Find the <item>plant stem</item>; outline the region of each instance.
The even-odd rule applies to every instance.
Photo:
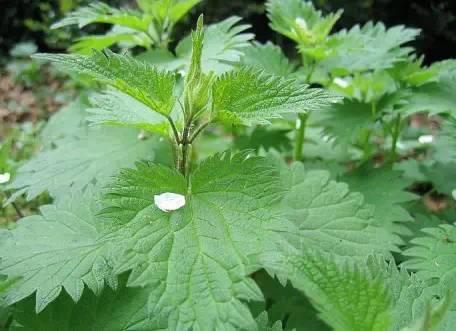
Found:
[[[302,160],[303,156],[303,148],[305,137],[305,132],[307,121],[309,114],[307,113],[299,113],[296,122],[295,127],[296,133],[295,131],[294,160],[298,161]],[[316,63],[311,63],[309,66],[310,68],[306,78],[306,83],[310,84],[311,77],[316,67]],[[304,56],[301,62],[306,63]]]
[[[375,101],[372,101],[371,106],[371,108],[372,116],[375,117],[377,110],[377,105]]]
[[[401,128],[401,114],[398,114],[395,120],[394,125],[392,132],[392,143],[391,147],[390,156],[389,158],[391,163],[395,163],[397,156],[397,142],[400,134]]]
[[[173,132],[176,143],[179,144],[181,141],[179,134],[175,125],[174,122],[170,116],[165,116],[170,124],[171,127]]]
[[[179,166],[179,170],[186,178],[187,174],[187,167],[189,152],[189,146],[191,145],[190,134],[190,130],[192,123],[192,117],[190,117],[185,126],[184,129],[180,143],[182,145],[181,150],[182,158]]]
[[[299,161],[302,159],[303,155],[303,149],[305,134],[306,124],[308,117],[308,113],[300,113],[302,114],[298,114],[298,118],[296,121],[296,131],[295,142],[294,159],[295,161]]]
[[[193,133],[194,134],[190,137],[189,142],[191,143],[195,142],[194,141],[198,136],[211,122],[209,121],[204,123]]]
[[[19,218],[23,218],[24,216],[24,215],[18,206],[13,200],[11,203],[11,205],[15,211],[17,215]],[[4,192],[4,193],[6,197],[7,200],[8,198],[9,200],[10,196],[8,193]]]
[[[19,218],[23,218],[24,216],[23,214],[15,202],[11,202],[11,204],[15,210]]]

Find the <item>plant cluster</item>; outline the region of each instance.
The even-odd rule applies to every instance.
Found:
[[[174,25],[199,1],[187,0],[137,1],[139,10],[121,10],[99,3],[78,9],[56,25],[103,23],[114,24],[113,32],[79,41],[69,54],[35,54],[34,59],[51,62],[86,85],[79,98],[53,116],[41,134],[44,149],[19,169],[5,189],[11,192],[8,204],[24,194],[29,201],[47,192],[54,203],[42,206],[39,214],[23,218],[0,233],[0,316],[9,330],[224,330],[451,331],[456,320],[455,285],[456,269],[456,225],[451,223],[455,215],[456,183],[453,170],[456,163],[456,97],[456,62],[450,59],[427,67],[409,44],[420,34],[416,29],[372,23],[331,33],[342,11],[326,15],[304,0],[268,0],[266,5],[272,29],[296,42],[299,58],[291,60],[273,43],[258,44],[236,16],[204,27],[202,14],[194,30],[171,50],[169,36]],[[448,208],[436,214],[426,209],[421,201],[435,196],[436,191]],[[122,55],[105,48],[117,44],[126,50]],[[142,46],[145,50],[134,54],[133,46]],[[426,125],[414,125],[420,118]]]

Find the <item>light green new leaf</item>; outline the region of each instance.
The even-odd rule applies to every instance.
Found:
[[[57,299],[37,315],[34,310],[34,301],[31,297],[17,304],[14,312],[15,322],[10,331],[48,331],[52,330],[67,331],[76,331],[80,330],[89,331],[142,331],[163,330],[162,326],[150,320],[147,310],[148,293],[146,289],[139,288],[137,289],[125,288],[122,281],[120,286],[114,291],[106,287],[101,294],[97,296],[86,290],[77,304],[68,296],[64,294],[60,295]]]
[[[160,149],[166,154],[168,146],[156,139],[139,140],[137,131],[125,128],[96,128],[88,130],[76,139],[65,139],[54,149],[43,151],[19,168],[16,176],[11,184],[6,188],[17,191],[13,194],[12,200],[24,193],[29,201],[47,190],[53,198],[59,198],[66,195],[67,191],[72,188],[83,190],[91,183],[96,183],[99,188],[111,181],[113,176],[120,168],[132,166],[135,162],[141,159],[154,159]]]
[[[117,281],[112,271],[112,262],[106,259],[106,253],[109,248],[107,243],[98,239],[101,223],[97,223],[94,215],[98,209],[94,201],[95,197],[89,188],[84,195],[77,191],[69,192],[56,204],[41,207],[41,215],[29,216],[20,220],[12,230],[0,230],[0,274],[6,275],[10,278],[21,277],[3,296],[7,304],[13,304],[36,292],[36,311],[40,312],[51,302],[56,299],[64,288],[74,301],[80,300],[85,284],[95,293],[99,294],[106,283],[115,289]]]
[[[222,122],[247,125],[258,124],[269,124],[270,120],[280,118],[283,114],[290,113],[300,113],[318,110],[333,103],[338,102],[340,98],[321,89],[311,89],[306,85],[299,85],[295,81],[275,76],[268,75],[259,70],[248,68],[242,68],[226,73],[217,79],[213,86],[213,105],[214,117]]]
[[[339,77],[333,80],[330,88],[340,93],[345,97],[364,103],[370,104],[373,102],[378,103],[381,98],[396,91],[398,89],[398,85],[394,79],[385,71],[375,71],[377,72],[357,73],[350,77],[341,78]]]
[[[241,63],[243,66],[247,66],[263,70],[267,73],[278,76],[283,76],[285,77],[293,73],[296,69],[296,65],[292,64],[286,56],[282,52],[281,48],[269,42],[265,44],[255,43],[251,46],[246,48],[244,51],[244,55],[242,58]]]
[[[251,27],[246,24],[238,24],[242,18],[232,16],[218,23],[210,25],[204,30],[204,36],[202,54],[201,60],[203,72],[207,73],[213,71],[219,74],[231,70],[233,65],[239,62],[243,54],[245,48],[249,46],[249,42],[254,36],[253,34],[244,32]],[[179,43],[176,49],[177,56],[185,61],[185,63],[190,63],[191,51],[191,38],[187,37]]]
[[[307,45],[313,45],[325,40],[335,24],[342,14],[342,10],[328,15],[324,17],[321,11],[316,10],[311,1],[297,0],[269,0],[266,5],[271,28],[276,31],[299,43]]]
[[[232,69],[240,60],[244,52],[245,48],[249,46],[249,42],[254,36],[253,34],[244,32],[251,27],[246,24],[238,24],[241,19],[238,17],[230,17],[220,22],[207,26],[204,30],[204,36],[201,63],[203,72],[208,73],[211,71],[220,74]],[[180,41],[176,49],[176,56],[169,52],[157,49],[148,51],[139,56],[142,60],[168,70],[173,71],[178,70],[184,72],[188,72],[190,64],[192,45],[191,36],[188,36]]]
[[[417,276],[424,280],[438,279],[450,286],[454,289],[454,282],[456,279],[456,225],[447,224],[443,224],[438,227],[428,228],[421,230],[427,235],[423,237],[418,237],[411,240],[412,247],[406,250],[403,254],[411,258],[403,264],[408,268],[417,272]]]
[[[114,90],[109,90],[101,94],[95,94],[89,99],[92,107],[87,109],[88,115],[87,120],[93,125],[108,125],[132,127],[142,129],[151,132],[155,132],[166,136],[169,129],[169,122],[162,116],[156,113],[150,111],[150,109],[130,96]]]
[[[406,209],[401,206],[401,204],[412,201],[418,198],[415,194],[413,194],[404,190],[412,185],[413,181],[403,177],[400,172],[386,167],[379,169],[375,169],[368,167],[362,167],[353,172],[338,178],[349,185],[351,191],[362,193],[365,199],[365,202],[375,207],[374,219],[376,224],[380,227],[384,228],[393,233],[401,235],[406,235],[410,233],[406,226],[405,222],[411,222],[413,219]]]
[[[202,1],[200,0],[153,0],[155,1],[147,0],[137,0],[138,5],[142,10],[151,15],[160,22],[164,22],[167,18],[173,23],[177,22],[195,6]]]
[[[328,52],[327,58],[319,65],[332,73],[346,74],[357,71],[363,71],[389,68],[398,62],[407,59],[413,49],[409,47],[400,47],[415,39],[419,34],[421,30],[397,26],[388,29],[381,23],[375,23],[370,22],[361,27],[358,25],[349,30],[343,30],[331,36],[327,42]]]
[[[144,16],[140,12],[131,10],[113,8],[106,4],[101,2],[95,2],[86,7],[82,7],[70,13],[60,21],[52,25],[51,28],[55,29],[71,25],[76,25],[81,28],[92,23],[105,23],[118,25],[141,31],[147,32],[152,19],[148,16]]]
[[[104,35],[97,35],[82,37],[76,40],[76,42],[68,48],[70,52],[75,53],[86,55],[91,55],[94,49],[98,50],[102,50],[111,46],[117,43],[123,43],[128,42],[137,45],[144,45],[142,39],[137,35],[130,33],[111,33]]]
[[[222,329],[249,329],[255,326],[254,319],[241,300],[261,300],[262,296],[257,286],[248,275],[259,268],[258,256],[264,252],[277,250],[278,231],[287,231],[287,223],[269,208],[280,201],[283,189],[277,171],[263,158],[252,157],[246,158],[243,154],[231,155],[227,153],[205,160],[192,174],[188,188],[185,178],[175,170],[152,164],[140,163],[137,170],[126,170],[121,173],[116,182],[107,192],[105,213],[106,223],[114,223],[114,229],[106,236],[116,242],[117,273],[132,270],[128,283],[129,287],[150,285],[149,312],[156,318],[167,320],[167,327],[172,330],[185,329],[211,330]],[[154,204],[154,195],[169,192],[185,195],[185,206],[172,212],[164,212]]]
[[[172,73],[161,71],[154,67],[146,63],[137,60],[129,56],[116,54],[108,50],[102,52],[94,50],[92,56],[59,54],[38,54],[34,56],[36,59],[47,60],[62,66],[69,71],[87,75],[97,80],[102,83],[112,86],[122,92],[129,95],[152,109],[162,114],[167,115],[171,112],[175,101],[173,94],[175,82],[175,77]]]

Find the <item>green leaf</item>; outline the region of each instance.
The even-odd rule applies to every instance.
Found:
[[[330,179],[330,174],[325,171],[305,171],[301,163],[294,163],[288,171],[283,174],[284,186],[290,188],[283,201],[285,216],[297,226],[299,231],[289,236],[289,240],[300,250],[304,249],[317,249],[343,256],[363,257],[372,253],[381,253],[387,256],[393,251],[398,251],[397,245],[402,242],[398,237],[377,226],[373,217],[373,208],[365,204],[363,197],[360,193],[353,193],[349,191],[347,184],[336,182]]]
[[[103,23],[114,24],[131,28],[140,31],[147,32],[151,21],[150,17],[141,15],[141,13],[137,11],[121,9],[121,10],[111,7],[103,2],[95,2],[86,7],[82,7],[70,13],[60,21],[52,25],[51,28],[56,29],[71,25],[76,25],[81,28],[92,23]]]
[[[417,58],[416,55],[412,55],[405,61],[397,63],[394,67],[389,70],[389,73],[393,76],[395,80],[403,82],[408,86],[416,87],[432,82],[437,81],[438,70],[436,66],[426,67],[423,66],[424,56]]]
[[[426,307],[424,314],[422,317],[412,324],[412,326],[403,328],[401,331],[420,331],[443,330],[439,327],[443,324],[448,321],[448,318],[445,320],[451,300],[450,301],[450,296],[446,296],[439,304],[434,307],[430,306]],[[455,326],[452,323],[451,327]],[[445,327],[445,325],[442,326]]]
[[[191,174],[189,187],[183,176],[175,170],[157,165],[140,163],[137,170],[126,170],[121,173],[117,181],[109,190],[105,201],[106,207],[104,215],[114,227],[109,237],[116,242],[117,273],[132,270],[127,286],[151,286],[148,311],[156,318],[167,320],[169,329],[197,329],[201,330],[254,328],[255,322],[247,308],[240,300],[261,300],[262,296],[257,286],[247,275],[259,268],[258,257],[265,252],[275,250],[279,228],[285,229],[286,221],[278,219],[268,206],[277,204],[283,190],[277,171],[264,158],[250,157],[240,154],[233,155],[226,153],[206,160]],[[172,212],[163,212],[154,203],[154,195],[169,192],[185,195],[186,201],[185,207]]]
[[[204,37],[202,55],[203,72],[207,73],[213,71],[216,73],[222,73],[231,69],[234,64],[239,62],[243,54],[244,49],[249,45],[249,41],[253,39],[254,35],[246,32],[250,27],[250,25],[244,24],[239,24],[241,18],[234,16],[226,19],[218,23],[214,24],[208,26],[204,33]],[[189,58],[190,54],[188,45],[189,41],[184,40],[176,47],[176,52],[179,57]]]
[[[87,109],[89,114],[87,120],[93,125],[106,125],[123,126],[137,128],[152,132],[158,133],[167,136],[169,129],[169,124],[164,117],[150,111],[150,109],[130,96],[114,90],[109,90],[101,94],[95,94],[89,99],[92,107]]]
[[[274,150],[284,152],[292,150],[292,144],[290,139],[287,135],[290,133],[290,129],[275,129],[270,127],[266,127],[256,126],[252,132],[245,135],[237,136],[235,142],[234,140],[235,147],[241,151],[244,150],[252,149],[257,152]]]
[[[209,25],[204,31],[204,37],[201,61],[202,69],[204,73],[214,72],[220,74],[232,69],[240,60],[246,47],[250,46],[249,42],[254,36],[253,34],[244,32],[251,27],[245,24],[238,24],[241,18],[237,17],[230,17],[218,23]],[[140,58],[148,62],[169,70],[181,70],[188,73],[191,56],[192,44],[191,37],[188,36],[180,41],[176,49],[177,58],[171,53],[160,50],[154,50],[145,52]]]
[[[414,89],[411,91],[413,92],[407,100],[407,104],[400,108],[400,111],[408,115],[420,112],[428,112],[431,114],[449,114],[456,118],[456,103],[454,100],[454,91],[456,88],[456,73],[442,74],[438,81],[425,84]]]
[[[262,312],[261,314],[257,316],[256,320],[257,326],[256,330],[259,331],[283,331],[282,324],[279,320],[272,325],[270,325],[269,318],[267,312]]]
[[[125,282],[121,280],[121,285],[114,291],[109,288],[104,289],[101,295],[97,296],[86,290],[77,304],[66,294],[61,294],[57,299],[37,315],[34,311],[34,301],[31,297],[17,304],[14,315],[16,326],[11,327],[11,331],[48,331],[52,330],[67,331],[85,330],[90,331],[148,331],[160,329],[160,325],[151,321],[147,311],[148,292],[144,289],[133,289],[122,286]]]
[[[210,95],[211,89],[214,79],[213,73],[203,74],[201,60],[203,48],[204,35],[203,28],[203,15],[200,15],[198,19],[196,30],[192,32],[191,36],[192,42],[192,52],[190,62],[190,66],[185,78],[184,99],[184,105],[183,110],[189,112],[185,115],[190,118],[194,116],[195,118],[205,110],[206,110],[210,102],[211,94]]]
[[[55,149],[43,151],[19,168],[16,176],[11,184],[7,188],[15,191],[11,200],[24,193],[29,201],[47,190],[55,198],[60,198],[65,195],[68,190],[72,188],[83,190],[90,184],[95,182],[99,188],[110,182],[112,176],[118,172],[120,168],[132,166],[136,160],[145,158],[151,159],[160,154],[167,155],[167,145],[155,139],[139,140],[137,131],[124,128],[105,128],[101,129],[90,129],[76,139],[63,140]],[[163,147],[166,152],[157,152]]]
[[[424,280],[439,280],[453,287],[454,281],[456,278],[456,226],[449,224],[443,224],[438,227],[428,228],[422,230],[426,236],[422,237],[418,237],[411,240],[412,247],[403,252],[404,255],[411,258],[404,262],[404,266],[417,272],[417,276]]]
[[[283,76],[285,77],[293,73],[296,69],[296,65],[292,64],[282,52],[281,48],[269,42],[265,44],[255,43],[252,46],[245,48],[241,63],[243,66],[247,66],[263,70],[267,73],[278,76]]]
[[[265,301],[260,303],[255,303],[251,304],[253,313],[258,309],[261,311],[266,310],[270,320],[282,322],[284,330],[311,331],[330,331],[329,327],[318,317],[315,309],[308,300],[301,292],[297,290],[289,283],[284,287],[276,280],[266,274],[266,272],[256,272],[254,278],[260,287],[265,297]]]
[[[157,0],[153,1],[147,0],[137,0],[138,6],[144,11],[153,16],[159,21],[162,22],[168,19],[173,23],[177,22],[191,10],[196,5],[202,1],[200,0]]]
[[[375,23],[370,22],[361,27],[357,25],[349,30],[343,30],[331,36],[327,42],[328,52],[327,58],[321,62],[320,66],[333,73],[337,73],[341,75],[357,71],[362,71],[391,68],[397,62],[407,59],[413,49],[409,47],[401,47],[405,44],[415,39],[421,31],[417,29],[407,28],[403,26],[396,26],[387,29],[382,23]]]
[[[291,113],[301,113],[320,109],[332,103],[339,102],[340,98],[321,89],[311,89],[306,85],[299,85],[293,80],[268,75],[258,70],[246,68],[242,68],[237,70],[229,72],[223,75],[216,80],[213,87],[213,103],[214,115],[217,120],[228,123],[249,125],[256,124],[269,124],[270,120],[280,118],[282,114]]]
[[[74,301],[80,300],[85,284],[95,293],[99,294],[106,283],[115,288],[118,282],[112,271],[112,262],[105,258],[109,246],[107,242],[98,239],[101,223],[97,223],[94,216],[98,209],[94,201],[94,196],[89,188],[84,195],[77,191],[68,193],[54,205],[41,206],[41,215],[29,216],[20,220],[15,228],[11,230],[0,230],[0,256],[1,260],[0,273],[12,278],[22,277],[3,295],[7,304],[13,304],[36,292],[36,311],[40,312],[51,302],[56,299],[64,288]]]
[[[381,98],[386,95],[391,94],[398,89],[398,85],[394,79],[389,74],[384,71],[375,71],[377,72],[361,73],[355,73],[352,77],[338,78],[334,79],[330,87],[334,90],[340,93],[345,97],[361,102],[370,103],[374,102],[378,103]]]
[[[86,55],[91,55],[94,49],[98,50],[102,50],[111,46],[117,43],[124,43],[126,42],[138,44],[143,44],[140,37],[134,34],[130,33],[111,33],[104,35],[97,35],[82,37],[76,40],[76,42],[68,48],[70,52],[75,53]]]
[[[322,111],[314,113],[314,119],[319,125],[324,127],[324,133],[331,138],[335,145],[355,144],[365,128],[369,128],[372,124],[372,117],[370,105],[356,101],[352,101],[345,99],[342,104],[334,104],[329,107],[323,109]]]
[[[155,290],[151,294],[151,314],[167,319],[169,328],[205,326],[212,330],[225,314],[234,318],[223,324],[239,328],[250,326],[251,319],[238,300],[261,298],[260,293],[246,276],[257,269],[259,261],[268,264],[268,256],[277,256],[283,245],[288,246],[276,232],[286,233],[307,247],[320,247],[344,255],[363,256],[368,252],[395,250],[388,237],[379,229],[370,226],[370,210],[364,207],[361,195],[349,195],[346,185],[329,181],[327,172],[311,172],[304,178],[299,167],[292,172],[286,171],[282,180],[272,167],[262,158],[247,158],[227,155],[214,157],[204,162],[193,174],[188,188],[183,177],[174,170],[150,164],[138,164],[138,170],[125,170],[107,195],[105,216],[115,224],[113,233],[107,236],[117,243],[117,273],[133,269],[129,282],[130,287],[151,285]],[[186,207],[170,213],[161,212],[153,203],[154,195],[169,192],[186,195]],[[278,204],[286,187],[294,188],[286,194],[283,204]],[[185,252],[187,263],[177,258]],[[289,219],[298,225],[299,231],[289,224]],[[179,318],[184,315],[191,317],[185,321]],[[163,308],[167,306],[173,307],[168,311]],[[212,292],[218,295],[212,296],[207,294]],[[234,309],[245,313],[234,313]],[[224,303],[215,304],[223,299]],[[173,275],[180,275],[177,280]]]
[[[86,109],[88,105],[85,94],[81,94],[79,98],[65,106],[61,108],[58,112],[51,116],[40,134],[40,139],[46,148],[52,147],[61,143],[62,141],[79,139],[78,137],[85,136],[87,131],[86,114]]]
[[[410,222],[414,220],[409,213],[400,205],[414,200],[419,197],[413,194],[404,190],[412,185],[413,181],[403,177],[400,172],[386,167],[375,169],[366,166],[339,178],[342,181],[347,183],[352,191],[359,192],[363,194],[365,202],[375,207],[374,220],[377,225],[399,235],[405,235],[410,234],[406,226],[405,222]]]
[[[323,16],[322,12],[315,9],[311,1],[295,0],[269,0],[266,5],[271,28],[276,31],[299,43],[306,45],[313,45],[323,41],[329,34],[335,24],[341,16],[343,11],[339,10],[338,12]]]
[[[447,163],[456,163],[456,120],[451,120],[445,121],[442,125],[434,145],[434,150],[433,159],[438,162],[446,164]]]
[[[355,261],[351,259],[342,259],[316,251],[307,251],[302,254],[291,256],[286,263],[290,266],[292,284],[308,296],[320,312],[319,316],[336,331],[398,331],[422,318],[424,312],[430,305],[430,299],[422,284],[404,270],[398,270],[394,263],[387,263],[380,257],[371,257],[363,261]],[[444,315],[448,309],[445,298],[432,307],[447,306],[439,312]]]
[[[352,263],[338,264],[335,259],[316,252],[309,252],[302,257],[298,256],[290,258],[288,262],[294,272],[291,276],[292,284],[308,296],[320,312],[319,317],[337,331],[359,331],[364,330],[379,331],[387,330],[391,321],[390,310],[390,299],[387,290],[381,280],[366,267],[356,266]]]
[[[94,50],[92,56],[57,54],[38,54],[34,56],[37,59],[48,60],[62,66],[70,71],[90,76],[100,82],[111,86],[141,102],[152,109],[164,115],[168,115],[172,110],[175,100],[173,93],[175,82],[175,77],[172,73],[161,71],[150,65],[135,59],[129,56],[116,54],[108,50],[102,52]]]

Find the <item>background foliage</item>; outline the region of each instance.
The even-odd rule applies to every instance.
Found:
[[[448,58],[456,57],[456,2],[451,0],[418,1],[414,0],[354,0],[350,1],[338,0],[319,0],[314,2],[317,7],[322,8],[325,12],[334,11],[343,8],[344,14],[336,26],[335,30],[348,27],[371,20],[384,22],[388,26],[401,24],[422,29],[423,33],[415,44],[419,54],[425,54],[427,63]],[[3,1],[0,16],[0,55],[6,55],[11,47],[17,42],[32,40],[42,49],[64,49],[69,45],[70,35],[77,38],[78,29],[72,28],[61,30],[49,30],[49,26],[67,12],[77,7],[91,2],[87,0],[21,0],[19,6],[17,1]],[[231,15],[243,17],[245,21],[251,24],[257,39],[262,42],[272,40],[285,47],[288,52],[294,52],[294,46],[289,42],[278,36],[269,28],[264,6],[264,1],[258,0],[204,0],[184,21],[175,32],[177,36],[188,30],[196,19],[197,14],[203,9],[208,23],[219,21]],[[114,7],[121,5],[127,5],[133,1],[126,0],[108,0],[107,3]],[[90,33],[104,28],[92,26],[84,29],[84,33]]]

